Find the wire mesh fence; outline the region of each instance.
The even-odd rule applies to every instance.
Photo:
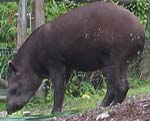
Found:
[[[13,54],[14,53],[12,49],[10,48],[4,47],[0,47],[0,102],[2,102],[6,100],[6,97],[7,89],[3,89],[7,87],[6,85],[7,85],[6,77],[7,73],[8,62],[10,59],[10,58]]]

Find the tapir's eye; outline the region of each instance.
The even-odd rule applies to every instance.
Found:
[[[17,72],[15,73],[17,77],[20,73],[18,72]]]

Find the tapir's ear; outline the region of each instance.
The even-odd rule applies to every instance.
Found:
[[[11,61],[8,62],[10,69],[11,67],[11,71],[12,69],[16,74],[18,71],[18,70],[15,66]]]

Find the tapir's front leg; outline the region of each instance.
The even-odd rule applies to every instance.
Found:
[[[55,65],[55,68],[51,68],[50,77],[51,75],[53,85],[54,87],[54,106],[52,111],[52,115],[53,114],[61,112],[64,98],[64,94],[66,85],[66,83],[68,80],[70,76],[70,75],[71,74],[66,72],[66,68],[63,66],[56,67]]]

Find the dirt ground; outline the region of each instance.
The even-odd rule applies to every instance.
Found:
[[[71,117],[57,118],[53,118],[54,121],[150,121],[150,97],[140,98],[142,97],[132,97],[125,100],[121,105],[119,104],[110,108],[104,109],[99,107],[94,110],[89,111],[82,114],[80,114],[76,116]]]

